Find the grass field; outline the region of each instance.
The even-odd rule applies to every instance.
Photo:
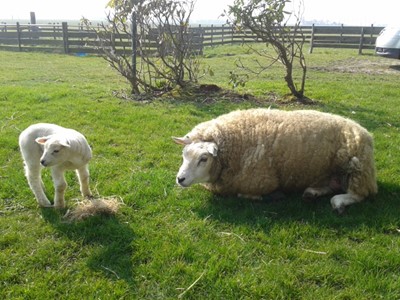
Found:
[[[114,98],[113,92],[129,88],[101,58],[31,53],[0,52],[0,299],[344,299],[400,299],[400,104],[400,61],[378,58],[371,54],[357,55],[355,50],[319,49],[307,57],[309,67],[306,95],[317,102],[312,109],[340,114],[358,121],[374,135],[378,176],[379,194],[374,198],[348,208],[343,216],[332,213],[328,197],[315,204],[302,203],[300,194],[288,195],[284,202],[260,203],[234,198],[215,197],[199,185],[182,190],[175,185],[175,176],[181,162],[181,148],[171,142],[171,136],[183,135],[198,123],[235,109],[270,105],[288,110],[310,108],[281,101],[287,91],[282,79],[282,71],[277,68],[252,80],[241,92],[257,95],[261,100],[255,102],[235,101],[210,95],[194,102],[190,98],[166,99],[143,103]],[[94,156],[91,162],[91,187],[97,196],[120,196],[124,203],[116,216],[90,218],[81,222],[67,223],[61,218],[65,212],[39,208],[25,179],[18,144],[18,135],[26,126],[38,122],[53,122],[83,132],[92,146]],[[250,61],[251,56],[239,47],[225,46],[206,50],[204,63],[213,67],[215,76],[202,78],[202,83],[214,83],[229,89],[228,75],[238,57]],[[79,187],[73,173],[68,173],[67,206],[71,207],[79,198]],[[53,194],[49,172],[42,172],[49,196]]]

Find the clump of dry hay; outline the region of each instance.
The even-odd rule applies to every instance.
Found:
[[[116,214],[121,204],[123,203],[121,199],[114,197],[107,197],[105,198],[99,198],[85,199],[82,201],[78,201],[75,206],[67,211],[63,218],[67,221],[71,222],[76,221],[80,221],[89,217],[97,215],[105,215],[107,216]]]

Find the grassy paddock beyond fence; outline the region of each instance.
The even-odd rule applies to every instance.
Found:
[[[49,54],[0,51],[1,70],[0,77],[0,299],[357,299],[400,299],[400,114],[399,97],[400,63],[396,60],[386,60],[369,54],[360,56],[352,50],[322,49],[312,54],[307,54],[308,72],[306,95],[316,101],[316,105],[304,107],[286,101],[282,70],[276,67],[250,81],[240,92],[259,96],[259,100],[249,102],[239,98],[230,99],[227,93],[216,95],[208,93],[194,101],[191,94],[142,103],[115,98],[114,93],[129,88],[128,84],[115,74],[102,58]],[[301,202],[301,193],[288,194],[283,201],[260,203],[234,197],[224,198],[214,196],[199,185],[184,189],[175,186],[175,177],[181,162],[181,147],[172,143],[171,136],[182,136],[198,123],[235,109],[260,106],[284,109],[314,109],[338,114],[354,119],[368,129],[374,136],[379,193],[376,197],[349,207],[344,215],[338,216],[332,212],[328,196],[313,204]],[[66,223],[62,217],[65,212],[38,208],[25,178],[18,146],[18,134],[29,125],[38,122],[49,122],[76,129],[84,133],[93,149],[93,158],[90,164],[91,187],[95,195],[120,197],[124,203],[118,213],[113,217],[98,216],[80,222]],[[213,67],[215,76],[202,78],[202,83],[215,83],[225,88],[236,57],[252,63],[255,59],[243,47],[233,46],[206,48],[203,62]],[[66,202],[69,209],[79,200],[79,186],[72,171],[67,176]],[[44,169],[44,184],[51,198],[53,194],[50,174]]]

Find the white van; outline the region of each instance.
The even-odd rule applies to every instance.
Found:
[[[376,41],[375,53],[380,56],[391,58],[400,59],[400,26],[398,27],[385,27],[379,34]]]

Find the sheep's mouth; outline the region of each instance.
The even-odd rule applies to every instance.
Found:
[[[181,187],[185,188],[190,186],[191,185],[182,182],[182,183],[177,182],[177,184]]]
[[[187,187],[190,186],[190,183],[188,183],[186,178],[184,177],[178,177],[176,178],[176,182],[179,186],[183,187]]]

